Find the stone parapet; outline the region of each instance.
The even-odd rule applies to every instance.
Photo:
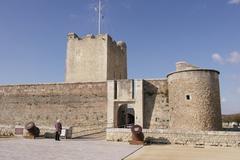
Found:
[[[0,125],[0,137],[7,137],[14,136],[15,131],[15,127],[14,126]]]
[[[203,131],[195,132],[177,131],[161,129],[143,129],[144,137],[145,135],[145,140],[147,140],[153,143],[176,144],[184,145],[205,146],[227,147],[240,147],[240,132],[217,131]],[[131,130],[129,129],[114,128],[110,128],[108,129],[107,130],[106,139],[109,141],[122,141],[126,142],[130,140],[131,140]]]

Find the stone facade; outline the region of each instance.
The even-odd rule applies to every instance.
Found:
[[[169,111],[168,92],[168,86],[167,79],[161,79],[157,80],[144,80],[143,84],[144,100],[144,119],[143,128],[152,128],[150,129],[157,128],[169,128],[169,124],[170,116]]]
[[[219,72],[214,70],[200,69],[192,69],[190,70],[184,70],[175,72],[168,75],[169,102],[169,106],[172,108],[170,113],[171,117],[170,124],[169,128],[173,129],[182,130],[190,130],[194,131],[203,130],[222,130],[220,100],[219,81],[218,76]]]
[[[103,35],[88,35],[84,37],[79,37],[74,33],[68,33],[67,51],[66,64],[66,69],[65,82],[94,82],[110,80],[119,79],[127,79],[127,47],[125,43],[121,41],[117,42],[113,41],[111,37],[107,34]]]
[[[184,61],[180,61],[176,63],[176,71],[179,71],[193,69],[197,69],[200,67],[195,66]]]
[[[14,135],[15,133],[15,127],[14,126],[4,125],[0,125],[0,139],[2,135],[4,137],[9,137]]]
[[[222,130],[222,128],[219,82],[218,76],[219,72],[215,70],[206,69],[202,69],[192,65],[181,62],[176,64],[177,71],[169,74],[166,79],[146,80],[142,80],[142,83],[137,85],[138,80],[126,80],[108,81],[108,123],[113,125],[108,127],[118,127],[118,117],[123,117],[123,120],[126,119],[126,126],[128,117],[134,116],[135,123],[147,129],[156,129],[156,128],[176,130],[197,131],[205,131]],[[135,115],[126,116],[124,111],[120,115],[120,106],[124,104],[132,105],[133,112],[135,112]]]
[[[126,113],[127,115],[128,110],[133,109],[133,115],[132,113],[133,119],[134,117],[133,123],[143,126],[143,80],[120,80],[116,81],[108,81],[107,84],[107,91],[108,95],[107,100],[108,100],[107,105],[107,119],[108,127],[121,127],[120,124],[126,127],[127,124],[124,122],[118,122],[121,121],[125,121],[127,118]],[[124,108],[123,111],[119,109]],[[120,120],[121,118],[118,117],[124,117]]]
[[[41,126],[40,130],[41,129],[46,128],[53,128],[54,124],[57,119],[61,119],[63,126],[68,128],[74,126],[83,126],[83,127],[104,125],[103,128],[107,127],[106,126],[106,105],[107,101],[106,96],[106,82],[96,82],[92,83],[82,83],[46,84],[24,85],[16,85],[0,86],[0,124],[11,127],[11,126],[20,125],[24,127],[25,124],[30,121],[34,121],[37,126]]]

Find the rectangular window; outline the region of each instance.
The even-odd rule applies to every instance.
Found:
[[[132,99],[136,98],[135,97],[135,87],[134,80],[132,80]]]
[[[186,95],[186,100],[191,100],[191,96],[190,95]]]
[[[114,80],[114,99],[117,99],[117,82],[118,81]]]

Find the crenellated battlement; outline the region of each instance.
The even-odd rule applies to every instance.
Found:
[[[123,41],[118,41],[117,44],[118,47],[121,47],[119,48],[125,52],[122,53],[126,53],[127,47],[126,43]]]
[[[87,34],[83,36],[79,36],[75,33],[73,32],[69,32],[67,36],[69,40],[70,39],[71,40],[72,39],[79,40],[94,39],[99,39],[106,40],[108,36],[107,34],[94,35],[92,34]]]
[[[78,39],[79,40],[80,39],[77,34],[73,32],[69,32],[67,36],[69,40],[70,39]]]
[[[113,39],[110,35],[106,34],[100,34],[96,35],[92,34],[88,34],[83,36],[79,36],[75,33],[73,32],[69,32],[67,36],[68,40],[76,40],[81,41],[88,40],[92,39],[90,40],[101,40],[105,41],[107,40],[109,44],[109,45],[118,47],[118,48],[124,52],[121,53],[126,53],[127,47],[126,43],[123,41],[117,41],[113,40]]]

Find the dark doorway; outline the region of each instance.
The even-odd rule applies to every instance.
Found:
[[[135,118],[135,113],[133,108],[128,107],[128,105],[126,104],[124,104],[120,106],[118,110],[118,118],[117,125],[118,123],[118,128],[130,128],[133,124],[134,126]]]

